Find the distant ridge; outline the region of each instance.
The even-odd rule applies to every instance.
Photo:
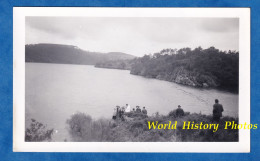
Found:
[[[120,60],[129,60],[135,58],[135,56],[128,54],[127,54],[120,52],[112,52],[106,53],[94,52],[86,51],[81,49],[76,46],[70,45],[54,44],[50,44],[42,43],[40,44],[35,44],[25,45],[25,61],[28,62],[50,63],[71,64],[73,64],[96,65],[94,64],[107,61]]]

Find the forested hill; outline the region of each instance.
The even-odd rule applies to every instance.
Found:
[[[197,87],[208,87],[219,88],[230,91],[234,92],[238,92],[239,70],[239,53],[235,51],[229,51],[227,52],[221,51],[213,47],[207,49],[203,49],[199,47],[192,50],[189,48],[183,48],[179,50],[173,49],[165,49],[159,52],[152,55],[146,55],[140,58],[136,58],[132,60],[125,61],[121,63],[117,62],[119,66],[118,69],[122,69],[122,68],[122,64],[129,63],[123,66],[128,67],[130,63],[130,68],[131,74],[147,77],[159,79],[186,85]],[[102,67],[111,66],[112,62],[106,62],[97,66]],[[113,68],[116,68],[114,64]]]
[[[33,44],[31,45],[26,45],[25,48],[25,61],[28,62],[32,62],[51,63],[72,64],[77,64],[94,65],[99,62],[116,60],[120,59],[121,60],[133,59],[135,57],[134,56],[127,54],[119,52],[102,53],[96,52],[85,51],[75,46],[70,45],[50,44]]]

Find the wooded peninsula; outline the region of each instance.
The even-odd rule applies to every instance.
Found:
[[[235,51],[221,51],[213,47],[207,49],[203,49],[199,47],[192,50],[191,48],[173,49],[165,49],[160,51],[160,52],[129,60],[120,60],[101,62],[96,64],[95,67],[108,68],[120,69],[129,70],[131,74],[143,76],[149,78],[154,78],[164,80],[181,84],[195,87],[212,88],[216,88],[229,91],[231,92],[238,93],[239,81],[239,52]]]

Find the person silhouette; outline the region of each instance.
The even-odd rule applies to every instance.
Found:
[[[177,117],[181,117],[184,116],[184,111],[179,104],[178,107],[176,110],[176,115]]]
[[[213,122],[219,122],[221,117],[222,117],[222,113],[224,110],[222,105],[220,103],[219,105],[219,100],[217,99],[215,99],[215,104],[213,106]]]

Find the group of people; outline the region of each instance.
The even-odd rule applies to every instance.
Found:
[[[138,113],[142,113],[146,115],[147,115],[147,111],[144,106],[142,110],[141,110],[140,106],[136,106],[136,110],[134,107],[132,110],[134,112]]]
[[[219,100],[217,99],[215,99],[215,104],[213,106],[213,115],[212,122],[219,122],[221,117],[222,117],[222,113],[224,110],[222,105],[220,103],[219,105]],[[179,104],[178,107],[176,110],[176,115],[177,117],[181,117],[184,116],[184,111]]]
[[[113,120],[120,119],[124,120],[124,114],[127,113],[133,112],[136,113],[141,113],[145,115],[147,115],[147,111],[145,107],[141,110],[140,106],[137,106],[131,110],[130,104],[129,106],[127,103],[125,107],[116,106],[116,108],[114,110],[113,117],[111,118],[115,119]],[[224,110],[222,105],[220,104],[218,99],[215,99],[215,104],[213,106],[213,116],[212,121],[215,122],[219,122],[221,117],[222,117],[222,113]],[[185,114],[183,109],[182,109],[180,105],[178,105],[178,108],[177,108],[175,113],[177,117],[181,117]]]
[[[134,113],[141,113],[145,115],[147,115],[147,111],[145,107],[143,107],[142,111],[140,107],[141,106],[136,106],[136,108],[133,108],[131,111],[131,108],[129,104],[126,104],[126,106],[121,106],[123,107],[118,106],[117,105],[115,109],[114,107],[114,112],[112,118],[112,119],[117,120],[115,119],[120,119],[124,120],[124,115],[127,113],[133,112]]]

